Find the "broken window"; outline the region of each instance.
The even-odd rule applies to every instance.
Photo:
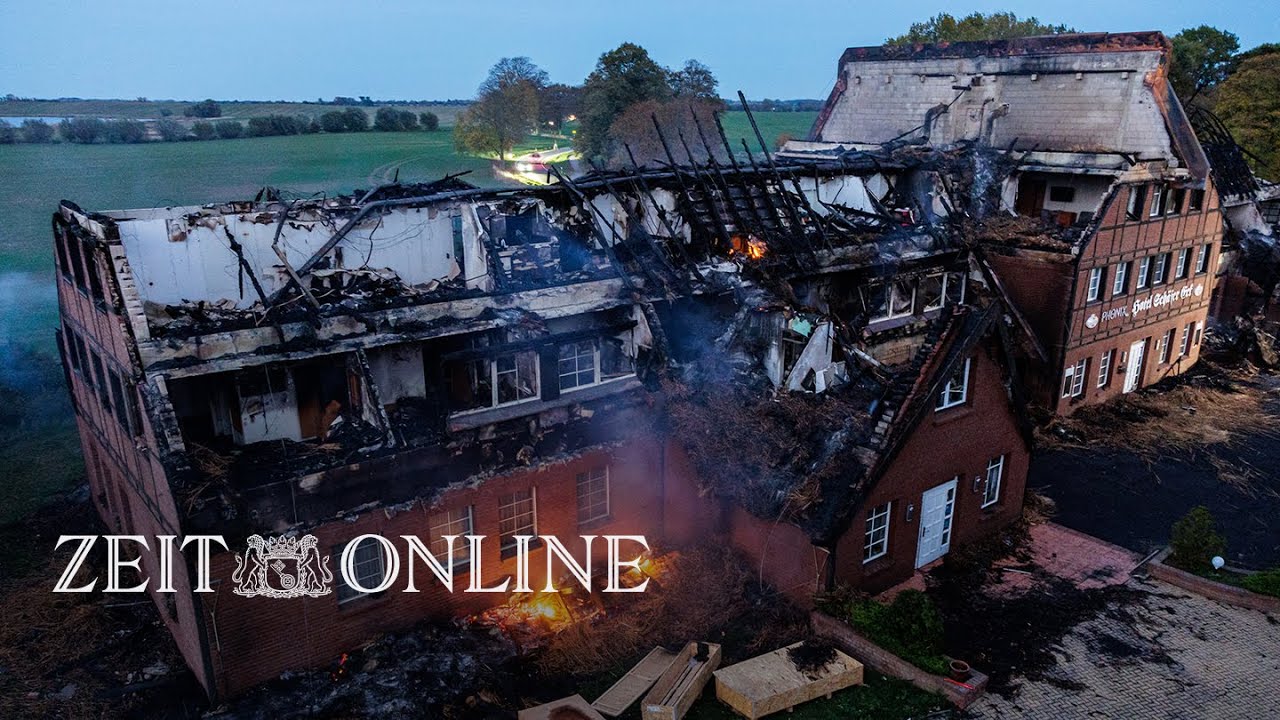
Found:
[[[864,289],[864,301],[869,313],[870,321],[880,321],[910,316],[913,312],[915,300],[915,286],[911,280],[897,280],[890,283],[874,283]]]
[[[628,376],[635,374],[635,368],[634,359],[626,354],[621,340],[610,337],[601,339],[598,344],[600,357],[599,373],[601,381]]]
[[[82,372],[80,356],[76,346],[78,339],[75,333],[70,327],[63,323],[63,335],[65,339],[65,354],[69,360],[71,368],[77,373]]]
[[[106,298],[94,252],[88,245],[81,246],[85,254],[84,263],[89,287],[90,297],[98,302],[96,304],[99,310],[106,310]]]
[[[1192,324],[1195,328],[1194,335],[1194,344],[1196,347],[1200,346],[1202,337],[1202,324],[1198,321]]]
[[[538,394],[538,364],[536,352],[515,352],[497,356],[493,359],[492,366],[494,372],[495,406],[508,404],[536,398]]]
[[[536,496],[534,488],[530,488],[501,496],[499,504],[499,532],[502,555],[507,558],[516,551],[516,535],[536,536]]]
[[[1195,190],[1191,190],[1188,205],[1188,212],[1197,212],[1203,210],[1204,190]]]
[[[1140,220],[1145,200],[1145,186],[1133,186],[1130,189],[1126,213],[1127,219],[1132,220]]]
[[[1067,367],[1064,374],[1062,393],[1062,397],[1066,397],[1075,398],[1083,395],[1084,387],[1084,381],[1087,370],[1087,359],[1082,359],[1074,365]]]
[[[113,399],[113,409],[117,421],[126,432],[131,432],[130,415],[126,398],[124,385],[119,374],[114,370],[108,370],[111,394]]]
[[[1099,368],[1097,382],[1097,387],[1100,388],[1108,387],[1110,380],[1112,367],[1115,350],[1111,349],[1103,353],[1100,358]]]
[[[921,307],[924,312],[941,309],[946,303],[945,287],[947,282],[947,274],[933,274],[924,277],[919,284],[918,291]]]
[[[982,507],[987,507],[999,501],[1005,457],[1005,455],[990,459],[987,470]]]
[[[1075,197],[1075,188],[1068,186],[1051,186],[1049,192],[1049,200],[1053,202],[1070,203],[1074,201]]]
[[[72,272],[68,256],[67,248],[68,238],[66,233],[60,227],[55,236],[55,243],[59,268],[63,277],[70,283],[73,279]]]
[[[942,410],[964,404],[967,399],[967,387],[971,362],[970,358],[966,358],[962,366],[944,385],[938,397],[936,410]]]
[[[864,563],[869,562],[883,556],[887,553],[888,536],[891,503],[885,503],[872,509],[868,512],[865,524],[864,549]]]
[[[444,370],[451,412],[460,412],[502,406],[539,397],[539,365],[537,352],[533,350],[497,352],[488,357],[459,359],[446,362]],[[472,350],[489,347],[493,344],[489,335],[478,335],[468,339],[467,343]]]
[[[354,558],[354,578],[361,587],[368,588],[376,587],[382,584],[385,575],[383,546],[379,543],[371,540],[366,540],[355,547],[353,551]],[[368,595],[348,585],[339,567],[333,574],[337,580],[337,598],[340,605]],[[344,546],[334,547],[333,556],[336,562],[341,562]]]
[[[1185,190],[1181,188],[1173,188],[1168,192],[1165,211],[1169,215],[1175,215],[1181,213],[1183,201],[1185,196]]]
[[[71,264],[74,281],[77,288],[87,295],[88,293],[84,263],[81,253],[81,243],[77,240],[70,240],[67,247],[67,251]]]
[[[889,309],[891,317],[904,317],[912,314],[915,300],[915,284],[908,280],[900,280],[893,283]]]
[[[448,543],[444,536],[456,536],[452,558],[452,566],[456,568],[467,565],[470,560],[470,543],[465,536],[474,534],[472,506],[468,505],[460,508],[447,509],[429,516],[430,548],[431,554],[444,563],[449,559]]]
[[[607,518],[610,512],[609,479],[609,466],[598,466],[576,476],[577,504],[577,518],[580,525]]]
[[[90,350],[91,361],[94,372],[93,385],[97,391],[98,397],[103,407],[107,412],[111,412],[112,406],[103,362],[99,354],[95,350]]]
[[[561,392],[598,383],[597,370],[599,359],[598,346],[594,340],[584,340],[560,346],[558,363],[559,385]]]

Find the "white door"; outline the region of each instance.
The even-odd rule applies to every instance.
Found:
[[[916,567],[918,568],[948,553],[950,543],[957,484],[957,480],[953,480],[926,491],[922,497]]]
[[[1138,387],[1142,373],[1146,344],[1147,340],[1143,339],[1135,342],[1131,346],[1128,353],[1128,361],[1123,388],[1123,393],[1130,393]]]

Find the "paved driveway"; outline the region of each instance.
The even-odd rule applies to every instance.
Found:
[[[1019,686],[1005,697],[988,693],[967,714],[975,718],[1187,718],[1280,718],[1280,618],[1215,602],[1157,581],[1130,579],[1127,585],[1143,593],[1134,599],[1109,604],[1104,611],[1069,630],[1055,650],[1056,664],[1034,681],[1014,677]]]

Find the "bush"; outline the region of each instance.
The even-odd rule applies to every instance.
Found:
[[[943,644],[943,625],[941,616],[928,596],[918,590],[903,590],[888,606],[867,598],[857,598],[838,602],[825,608],[848,623],[873,642],[914,665],[930,673],[944,675],[949,672],[948,663],[941,653]]]
[[[215,127],[219,137],[223,139],[232,139],[241,137],[244,133],[244,127],[239,121],[231,120],[226,120],[216,123]]]
[[[53,142],[54,138],[54,127],[45,121],[28,119],[23,122],[21,132],[22,140],[27,143],[35,143],[40,144]]]
[[[347,132],[363,132],[369,130],[369,122],[367,114],[363,110],[353,107],[343,111]]]
[[[184,115],[188,117],[209,118],[214,118],[221,117],[222,113],[221,109],[218,103],[211,99],[208,99],[194,104],[184,109]]]
[[[348,128],[346,116],[343,111],[327,111],[320,116],[319,121],[322,130],[327,133],[339,133],[346,132]]]
[[[156,123],[156,129],[162,140],[168,142],[180,141],[186,138],[188,131],[186,127],[181,123],[170,118],[163,118]]]
[[[1214,518],[1205,506],[1197,506],[1172,525],[1169,563],[1192,572],[1211,568],[1211,558],[1225,553],[1225,542],[1216,530]]]
[[[72,142],[84,144],[89,144],[93,143],[104,135],[106,130],[106,123],[99,118],[76,118],[74,119],[64,119],[59,126],[59,132],[63,139]]]
[[[108,143],[140,143],[146,139],[146,129],[144,124],[138,121],[125,119],[116,119],[105,123],[103,135]]]
[[[439,120],[437,115],[432,112],[424,112],[419,114],[419,122],[423,130],[430,131],[436,131],[439,127]]]
[[[404,131],[416,129],[418,121],[416,116],[410,111],[399,110],[389,107],[384,107],[377,110],[375,114],[374,129],[381,131]]]
[[[322,128],[318,121],[305,115],[299,115],[297,118],[299,126],[299,132],[302,134],[312,134],[319,133]]]
[[[13,144],[17,142],[17,133],[15,128],[3,122],[0,122],[0,144]]]
[[[247,132],[250,137],[258,137],[288,135],[295,135],[301,132],[302,126],[297,117],[290,115],[275,115],[249,118]]]
[[[1245,576],[1240,585],[1246,589],[1257,593],[1280,597],[1280,567],[1278,567],[1251,575]]]
[[[206,121],[198,121],[193,124],[191,128],[192,133],[197,140],[211,140],[217,137],[217,131],[213,123]]]

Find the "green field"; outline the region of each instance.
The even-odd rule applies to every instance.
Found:
[[[456,153],[448,128],[435,132],[327,134],[135,145],[0,145],[0,393],[0,523],[15,518],[76,480],[80,471],[69,406],[61,389],[53,339],[57,315],[49,218],[61,199],[69,199],[88,211],[205,203],[249,198],[265,185],[297,194],[348,192],[389,180],[399,169],[401,181],[429,181],[450,173],[472,170],[465,179],[480,186],[499,186],[488,160]],[[757,118],[766,141],[772,145],[781,133],[805,137],[815,113],[760,113]],[[743,112],[725,114],[726,133],[736,147],[741,136],[756,144]],[[518,150],[552,147],[550,138],[528,138]]]
[[[147,119],[158,119],[167,113],[176,119],[184,119],[183,111],[195,101],[136,101],[86,99],[82,100],[12,100],[0,101],[0,116],[17,117],[85,117]],[[315,117],[331,110],[344,110],[345,106],[313,103],[267,102],[247,101],[235,102],[219,101],[224,118],[245,120],[250,117],[277,114],[304,115]],[[458,114],[467,107],[461,104],[425,103],[394,105],[398,109],[409,110],[415,113],[432,112],[438,116],[442,125],[452,125]],[[362,106],[371,116],[380,105]]]

